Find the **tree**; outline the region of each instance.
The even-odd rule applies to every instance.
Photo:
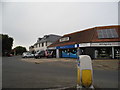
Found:
[[[2,43],[2,55],[4,56],[11,52],[13,44],[13,38],[8,36],[9,35],[0,34],[0,42],[3,42]],[[1,41],[1,40],[2,40],[3,41]]]
[[[19,46],[18,46],[14,48],[14,53],[15,51],[16,55],[22,55],[22,53],[27,51],[25,47]]]

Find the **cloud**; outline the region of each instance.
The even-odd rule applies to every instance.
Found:
[[[4,2],[3,5],[2,9],[3,11],[2,16],[3,14],[3,33],[7,33],[15,39],[14,46],[14,47],[18,45],[24,45],[28,48],[31,45],[35,43],[38,37],[42,37],[47,34],[52,34],[52,33],[60,35],[62,35],[80,30],[91,27],[101,25],[110,25],[117,24],[118,22],[118,4],[114,2],[90,2],[38,2],[40,3],[34,2]]]

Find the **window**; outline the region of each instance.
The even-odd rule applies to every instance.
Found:
[[[44,45],[44,43],[42,43],[42,48]]]
[[[102,30],[97,30],[98,36],[98,38],[118,38],[118,34],[115,29],[104,29]]]
[[[46,47],[47,45],[47,40],[46,42]]]

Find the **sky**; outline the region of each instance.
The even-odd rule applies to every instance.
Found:
[[[0,22],[0,26],[2,31],[0,31],[0,33],[7,34],[15,39],[14,40],[13,48],[20,45],[26,47],[27,49],[36,42],[39,37],[43,37],[45,35],[51,34],[62,35],[74,32],[83,30],[89,28],[98,26],[117,25],[118,23],[118,2],[115,2],[119,0],[103,0],[107,2],[94,2],[94,1],[89,2],[85,0],[87,2],[78,2],[78,0],[77,0],[70,2],[58,2],[52,1],[54,2],[49,2],[46,0],[46,2],[34,2],[37,0],[31,2],[25,1],[27,2],[23,2],[23,0],[17,2],[17,0],[12,0],[8,2],[8,0],[5,0],[0,3],[0,19],[2,19]],[[112,1],[110,2],[107,1]]]

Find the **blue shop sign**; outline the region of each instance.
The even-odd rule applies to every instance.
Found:
[[[64,46],[57,46],[56,49],[63,49],[72,48],[76,48],[75,45],[66,45]],[[77,46],[78,46],[78,45],[77,44]]]

